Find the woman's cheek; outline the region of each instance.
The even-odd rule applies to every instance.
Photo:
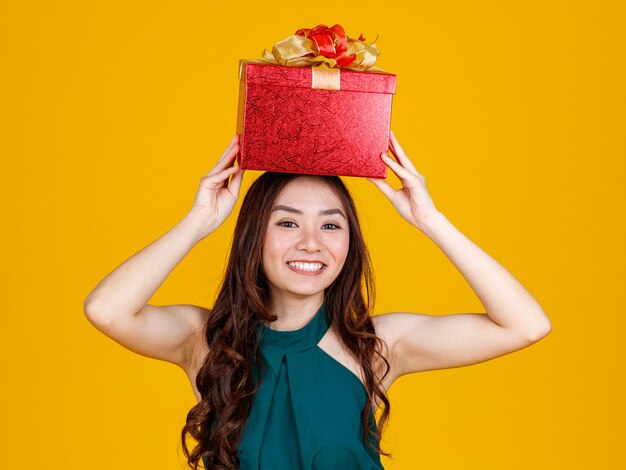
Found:
[[[289,248],[290,238],[289,234],[285,234],[285,232],[277,231],[270,235],[271,245],[271,251],[274,253],[282,256]]]
[[[282,264],[286,257],[289,250],[291,241],[290,239],[290,235],[280,231],[277,231],[268,233],[267,242],[265,246],[265,250],[267,254],[267,261],[276,264]]]
[[[333,240],[329,247],[335,258],[339,261],[346,257],[349,250],[349,238],[340,238]]]

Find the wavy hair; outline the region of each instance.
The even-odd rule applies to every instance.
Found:
[[[208,352],[196,377],[196,386],[202,398],[189,412],[181,435],[184,453],[189,467],[197,470],[201,459],[209,470],[225,470],[240,469],[237,448],[242,437],[245,423],[251,412],[252,400],[260,385],[253,377],[263,377],[264,363],[258,340],[258,331],[261,321],[275,321],[278,317],[269,313],[269,287],[262,265],[262,252],[264,237],[274,202],[284,187],[301,174],[265,172],[253,182],[245,197],[237,220],[227,267],[220,289],[203,330]],[[343,343],[361,365],[367,397],[361,416],[361,427],[364,440],[376,453],[391,457],[380,449],[381,435],[390,415],[390,404],[381,383],[391,368],[381,351],[383,340],[376,336],[370,315],[375,297],[374,277],[370,257],[362,235],[355,205],[349,190],[338,176],[314,176],[324,180],[338,197],[344,208],[348,219],[350,240],[346,262],[336,279],[325,289],[324,298],[331,321],[336,327]],[[375,435],[369,425],[369,411],[372,407],[376,396],[384,407]],[[386,372],[377,383],[373,363],[376,354],[386,363]],[[188,433],[197,443],[190,453],[185,441]],[[370,436],[375,436],[377,448],[372,447]]]

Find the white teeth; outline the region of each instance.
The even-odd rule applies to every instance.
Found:
[[[309,263],[293,262],[289,262],[288,264],[293,267],[300,270],[312,272],[321,270],[323,266],[323,264],[321,263]]]

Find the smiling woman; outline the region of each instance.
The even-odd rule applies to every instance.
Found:
[[[487,309],[487,313],[439,315],[396,312],[371,316],[375,293],[371,263],[351,194],[339,177],[266,172],[253,182],[245,197],[237,221],[225,274],[212,310],[192,305],[155,306],[146,304],[164,280],[194,245],[217,229],[230,214],[238,198],[243,172],[233,164],[238,148],[236,135],[216,165],[201,181],[192,210],[176,227],[123,263],[97,286],[84,303],[87,317],[100,331],[134,352],[177,364],[187,373],[198,402],[189,412],[181,437],[189,466],[197,468],[201,460],[206,469],[239,469],[280,468],[311,470],[332,468],[382,470],[380,455],[392,456],[380,448],[381,435],[391,413],[387,390],[398,377],[416,372],[474,364],[524,348],[547,335],[552,325],[537,302],[510,273],[461,233],[434,206],[421,176],[391,133],[389,148],[396,158],[382,157],[402,182],[402,189],[393,189],[386,181],[371,179],[405,220],[433,240],[458,268]],[[190,452],[185,441],[188,434],[198,443]],[[383,408],[378,423],[373,416],[379,406]]]
[[[278,318],[272,327],[281,330],[292,330],[303,326],[307,319],[302,317],[302,311],[322,303],[325,289],[337,278],[343,267],[348,253],[350,238],[349,223],[341,208],[343,204],[332,187],[328,183],[329,177],[311,176],[300,176],[292,179],[280,192],[272,209],[265,234],[262,254],[263,270],[269,281],[269,308]]]
[[[385,389],[390,385],[388,350],[383,339],[377,336],[371,309],[374,291],[372,270],[352,197],[340,177],[266,172],[253,182],[244,199],[235,227],[232,248],[222,284],[212,310],[186,305],[161,307],[144,305],[171,270],[196,242],[209,235],[226,219],[235,204],[243,172],[231,166],[237,147],[235,138],[222,157],[201,183],[192,212],[177,227],[124,263],[100,283],[84,304],[88,317],[98,329],[131,350],[144,355],[173,362],[185,370],[199,402],[190,411],[181,437],[189,465],[196,468],[201,459],[206,468],[269,468],[314,469],[335,468],[339,463],[347,469],[382,469],[379,446],[380,439],[390,411]],[[381,403],[386,405],[378,426],[373,415]],[[199,443],[190,453],[186,443],[188,433]]]
[[[379,442],[384,422],[378,430],[373,414],[379,402],[389,404],[379,380],[385,361],[381,339],[376,336],[370,310],[373,282],[369,256],[362,236],[353,200],[341,179],[335,176],[318,176],[268,172],[259,177],[251,186],[244,199],[235,229],[233,246],[223,284],[204,330],[208,353],[197,373],[197,381],[202,400],[189,413],[186,429],[200,443],[193,455],[202,455],[206,468],[229,461],[227,456],[233,456],[240,468],[332,468],[340,461],[350,468],[381,469]],[[200,430],[213,428],[213,432],[203,434]],[[363,295],[361,281],[368,287]],[[231,434],[225,434],[225,429],[235,429]]]

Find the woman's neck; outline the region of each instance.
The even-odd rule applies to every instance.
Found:
[[[271,329],[282,331],[290,331],[300,329],[310,322],[324,302],[324,292],[307,297],[298,298],[287,296],[273,296],[270,302],[270,312],[278,317],[277,320],[266,325]]]

